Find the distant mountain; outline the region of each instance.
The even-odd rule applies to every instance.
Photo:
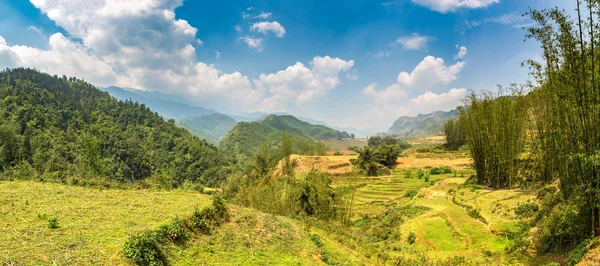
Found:
[[[202,116],[216,113],[216,111],[202,107],[174,101],[177,96],[168,95],[157,92],[150,92],[138,91],[131,89],[125,89],[113,86],[103,89],[112,96],[122,101],[129,100],[136,101],[145,105],[162,116],[167,119],[174,119],[179,120],[185,117],[191,117]]]
[[[438,111],[428,114],[420,114],[415,117],[410,117],[404,116],[395,121],[391,128],[388,130],[388,134],[392,135],[411,136],[434,135],[438,135],[443,133],[444,123],[458,115],[457,109],[446,112],[442,111]]]
[[[217,144],[227,135],[230,130],[234,128],[237,123],[235,119],[229,116],[223,114],[217,113],[196,117],[185,118],[179,121],[179,126],[180,125],[199,137],[206,140],[210,143]]]
[[[315,125],[299,120],[293,116],[287,115],[280,116],[276,115],[269,115],[264,120],[250,123],[246,122],[240,122],[234,127],[220,143],[220,150],[226,154],[233,155],[240,154],[246,156],[251,156],[259,149],[262,144],[267,142],[276,143],[280,142],[284,132],[290,133],[296,141],[311,141],[327,139],[337,139],[351,137],[348,133],[339,131],[320,125]]]

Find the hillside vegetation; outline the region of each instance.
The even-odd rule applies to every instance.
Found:
[[[234,127],[220,143],[219,148],[222,152],[231,156],[239,156],[246,158],[253,156],[264,144],[275,145],[280,143],[285,132],[289,133],[294,140],[295,149],[300,151],[307,152],[314,149],[310,147],[319,140],[332,139],[339,139],[352,137],[348,133],[335,130],[319,125],[313,125],[288,115],[280,116],[274,115],[270,115],[263,120],[256,122],[240,122]],[[323,146],[323,154],[325,149]]]
[[[199,138],[204,139],[208,142],[216,145],[227,135],[230,130],[234,128],[237,123],[236,120],[226,115],[218,113],[211,114],[197,117],[192,117],[184,118],[180,120],[179,124],[190,131],[193,134],[197,135]]]
[[[79,79],[47,75],[31,69],[13,69],[0,72],[0,177],[23,179],[51,180],[76,184],[96,184],[113,185],[143,181],[163,187],[179,186],[185,182],[195,182],[207,185],[214,185],[225,178],[229,162],[215,147],[193,136],[184,129],[178,128],[172,120],[166,121],[144,105],[128,101],[118,101],[95,87]]]

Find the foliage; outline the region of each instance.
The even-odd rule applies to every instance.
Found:
[[[449,119],[444,125],[444,133],[446,138],[446,142],[445,147],[451,150],[457,150],[467,142],[460,126],[460,121],[453,119]]]
[[[368,146],[372,147],[372,148],[376,149],[383,145],[392,146],[396,146],[398,149],[403,150],[410,148],[412,146],[407,142],[400,140],[402,139],[395,138],[391,136],[387,136],[383,137],[379,136],[373,136],[375,137],[370,137],[368,140]]]
[[[520,204],[515,209],[515,213],[518,218],[528,218],[532,217],[537,213],[539,209],[539,205],[535,203],[531,202],[530,203],[526,203]]]
[[[589,249],[590,245],[594,243],[594,239],[587,239],[578,244],[577,246],[571,253],[569,260],[567,264],[569,266],[573,266],[579,263],[583,258]]]
[[[221,142],[219,147],[222,152],[233,157],[237,156],[238,159],[243,160],[250,158],[257,152],[259,148],[266,143],[275,146],[279,146],[283,138],[284,132],[288,134],[292,137],[294,144],[292,153],[304,155],[325,155],[326,149],[325,145],[318,140],[349,138],[349,133],[337,131],[320,125],[313,125],[299,120],[292,116],[286,115],[283,116],[271,115],[261,121],[249,123],[245,122],[238,123],[227,135]]]
[[[59,227],[59,222],[58,218],[54,216],[51,216],[47,218],[48,228],[51,229],[58,229]]]
[[[184,245],[188,240],[190,235],[198,232],[204,234],[228,221],[230,216],[229,212],[224,203],[222,198],[214,197],[212,206],[201,209],[195,209],[191,217],[187,219],[181,220],[175,217],[170,223],[162,225],[156,229],[136,233],[130,236],[123,249],[123,255],[137,265],[168,265],[167,254],[169,247],[169,243],[180,245]]]
[[[514,84],[506,94],[503,88],[499,86],[498,93],[482,92],[479,96],[472,92],[467,98],[467,107],[460,107],[460,124],[468,142],[476,171],[478,184],[488,185],[496,189],[510,187],[515,183],[519,173],[518,168],[519,156],[524,149],[525,133],[526,103],[520,89]]]
[[[367,146],[361,149],[355,149],[354,151],[358,153],[358,157],[355,159],[351,159],[351,162],[354,167],[364,174],[368,176],[376,176],[380,175],[383,171],[382,166],[379,162],[379,159],[376,154],[371,148]]]
[[[413,244],[416,242],[416,234],[414,232],[410,232],[407,238],[407,242],[412,245]]]
[[[569,248],[589,237],[600,235],[600,133],[600,124],[598,120],[598,107],[600,103],[600,85],[597,77],[598,41],[597,37],[600,26],[597,22],[600,8],[598,1],[585,1],[577,0],[577,14],[574,19],[558,8],[543,10],[533,10],[526,14],[537,24],[527,29],[527,37],[538,41],[543,51],[543,59],[540,63],[529,59],[528,63],[539,86],[534,87],[530,95],[531,101],[535,103],[531,109],[532,153],[532,173],[541,180],[547,182],[559,179],[560,191],[562,198],[541,222],[541,239],[543,247]]]
[[[64,182],[68,179],[73,183],[82,183],[86,180],[103,177],[110,182],[125,183],[140,182],[164,173],[169,173],[172,185],[176,187],[187,181],[214,186],[224,179],[228,171],[227,167],[229,163],[214,147],[189,134],[186,130],[179,128],[171,121],[167,122],[142,104],[130,101],[120,102],[89,84],[75,78],[52,76],[29,69],[19,69],[0,71],[0,172],[7,172],[14,178],[24,178],[50,180]],[[22,176],[25,170],[30,176]]]
[[[442,167],[437,167],[431,168],[429,173],[432,175],[437,175],[450,174],[452,173],[452,169],[448,166],[440,166]]]
[[[236,120],[226,115],[217,113],[202,116],[194,117],[188,117],[183,119],[179,121],[179,125],[187,129],[192,133],[198,136],[199,138],[207,140],[209,143],[217,145],[219,141],[225,138],[230,130],[234,128],[237,123]]]

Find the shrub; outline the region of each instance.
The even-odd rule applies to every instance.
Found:
[[[429,182],[429,175],[425,174],[424,179],[425,182]]]
[[[407,238],[407,242],[412,245],[413,244],[416,242],[416,234],[414,232],[410,232]]]
[[[179,218],[175,218],[168,224],[162,225],[159,229],[159,233],[161,234],[161,238],[165,238],[178,245],[183,245],[188,240],[190,236],[186,228],[185,221],[180,220]]]
[[[435,167],[430,170],[430,174],[433,175],[451,174],[452,173],[452,169],[451,168],[447,166],[442,166],[444,167]]]
[[[421,168],[419,169],[418,169],[417,173],[417,177],[418,179],[422,179],[425,175],[425,171]]]
[[[589,248],[589,246],[593,243],[593,239],[587,239],[583,241],[571,252],[571,255],[567,265],[572,266],[578,264],[583,258],[586,254]]]
[[[334,156],[341,156],[344,154],[340,151],[336,151],[334,154]]]
[[[225,222],[228,222],[230,218],[230,215],[228,210],[225,205],[225,203],[222,197],[217,196],[213,198],[213,206],[216,217],[219,221],[219,225]]]
[[[522,203],[524,204],[519,204],[515,209],[515,213],[518,218],[529,218],[533,216],[538,212],[539,208],[538,204],[534,203]]]
[[[404,197],[411,198],[412,198],[418,194],[418,192],[414,190],[408,190],[410,191],[406,191],[404,195]]]
[[[148,265],[159,266],[167,264],[166,256],[160,245],[161,241],[157,235],[151,231],[147,231],[130,236],[124,247],[123,252],[126,257],[131,260],[137,265]]]
[[[59,227],[59,222],[58,218],[54,216],[49,216],[47,220],[49,230],[50,229],[58,229]]]
[[[217,219],[216,214],[213,208],[205,208],[201,209],[196,209],[192,215],[191,220],[191,226],[203,233],[209,233],[210,231],[216,224]]]
[[[407,170],[406,172],[405,170],[404,177],[404,178],[408,179],[412,178],[412,171]]]

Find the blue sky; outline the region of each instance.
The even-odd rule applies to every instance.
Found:
[[[290,1],[259,1],[105,0],[101,1],[73,0],[0,0],[0,67],[34,67],[48,73],[81,77],[98,86],[114,85],[181,95],[203,106],[225,111],[237,110],[275,112],[283,111],[324,121],[334,126],[349,126],[386,131],[397,117],[454,108],[469,90],[493,89],[498,84],[523,83],[528,79],[527,70],[520,67],[522,60],[539,57],[537,44],[531,40],[524,42],[525,31],[520,28],[531,22],[520,16],[530,8],[563,7],[571,12],[575,7],[575,1],[555,0],[389,0],[322,1],[318,0]]]

